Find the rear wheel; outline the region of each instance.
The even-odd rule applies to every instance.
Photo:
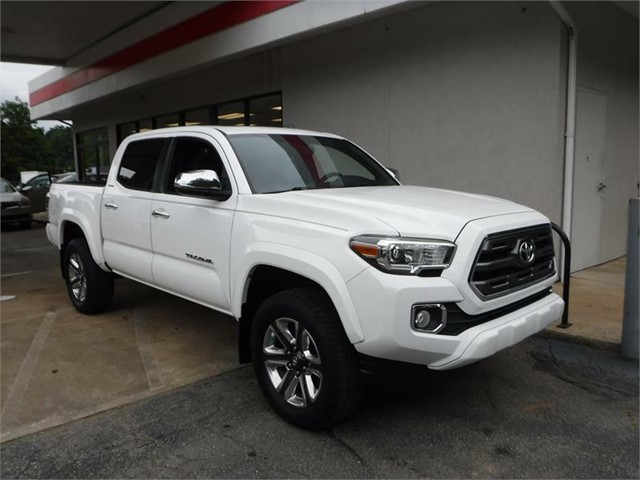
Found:
[[[69,296],[76,309],[83,313],[90,314],[102,312],[108,308],[113,296],[113,276],[109,273],[102,270],[94,261],[85,238],[78,238],[71,241],[66,248],[64,258],[65,279]]]
[[[257,312],[252,327],[252,355],[257,379],[266,398],[279,415],[296,426],[314,430],[328,427],[350,414],[358,405],[360,398],[360,388],[358,362],[355,350],[348,340],[333,305],[322,291],[311,288],[289,290],[278,293],[264,302]]]

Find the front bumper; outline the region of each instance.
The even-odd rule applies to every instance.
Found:
[[[425,365],[432,369],[439,370],[456,368],[490,356],[542,330],[561,317],[564,306],[563,300],[557,295],[552,293],[517,310],[468,329],[457,335],[434,334],[417,331],[411,328],[411,305],[418,303],[460,303],[463,297],[452,283],[442,278],[424,278],[393,276],[393,282],[387,282],[388,275],[371,268],[366,270],[349,282],[348,287],[355,304],[363,327],[365,340],[354,345],[359,353],[377,358]]]

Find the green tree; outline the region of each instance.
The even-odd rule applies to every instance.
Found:
[[[49,167],[49,171],[52,173],[64,172],[74,170],[74,159],[72,129],[66,126],[58,125],[45,132],[45,137],[47,149],[47,155]]]
[[[73,169],[74,163],[72,129],[64,126],[56,126],[46,132],[31,119],[28,104],[17,97],[12,101],[8,100],[3,102],[0,106],[1,125],[0,129],[1,137],[0,151],[2,176],[15,184],[19,181],[20,171],[31,170],[47,171],[51,173],[57,173]]]

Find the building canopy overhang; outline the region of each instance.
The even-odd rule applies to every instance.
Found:
[[[352,2],[332,2],[332,9],[324,2],[285,0],[261,0],[236,2],[145,2],[28,2],[10,1],[2,2],[2,60],[59,65],[29,83],[29,99],[32,119],[63,119],[72,117],[71,112],[78,107],[205,67],[342,26],[367,20],[393,9],[410,8],[413,3],[406,0],[372,0]]]
[[[77,107],[151,84],[243,55],[294,41],[342,26],[367,20],[375,16],[425,3],[397,0],[334,1],[327,2],[284,0],[239,1],[206,1],[126,1],[120,2],[94,1],[4,1],[0,3],[2,17],[2,61],[49,64],[58,66],[29,83],[31,112],[34,119],[71,119],[71,112]],[[638,2],[615,1],[615,5],[638,18]]]

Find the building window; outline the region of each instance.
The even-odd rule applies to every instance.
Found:
[[[123,140],[130,135],[138,132],[137,122],[131,122],[118,125],[117,130],[118,142],[119,144]]]
[[[138,124],[137,131],[140,132],[148,131],[153,129],[153,123],[151,118],[143,120],[141,120],[136,124]]]
[[[283,115],[282,96],[281,92],[254,96],[213,105],[205,106],[191,110],[168,114],[164,114],[154,118],[137,121],[126,122],[117,126],[118,144],[131,134],[158,128],[181,126],[207,125],[236,126],[266,126],[281,127],[283,123]]]
[[[88,181],[105,182],[108,174],[110,163],[108,132],[106,127],[80,133],[76,135],[79,170],[78,168],[79,181]]]
[[[182,114],[176,113],[175,114],[163,115],[155,118],[155,128],[174,127],[184,125],[184,121],[180,118]]]
[[[217,124],[225,126],[241,126],[249,124],[246,120],[245,101],[237,101],[218,105],[217,110]]]
[[[203,125],[211,124],[210,115],[210,108],[200,108],[202,109],[193,110],[185,112],[185,126]]]
[[[249,99],[249,108],[250,122],[252,125],[263,126],[271,126],[278,127],[282,126],[282,108],[281,95],[279,94],[257,97]]]

